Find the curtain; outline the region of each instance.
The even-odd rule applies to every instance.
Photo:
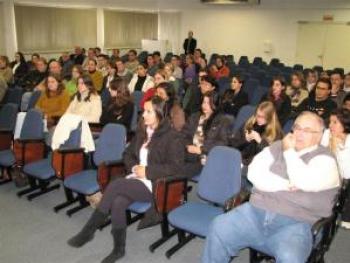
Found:
[[[157,39],[158,31],[158,15],[151,13],[144,13],[130,12],[120,11],[104,10],[104,25],[105,47],[108,48],[118,47],[121,48],[141,48],[141,39]]]
[[[159,13],[160,27],[159,33],[161,41],[162,40],[168,40],[171,46],[171,51],[175,54],[180,54],[182,50],[180,40],[180,13],[166,12],[161,12]]]
[[[75,9],[61,8],[39,7],[15,5],[15,15],[17,34],[18,47],[21,52],[41,51],[53,51],[70,50],[77,45],[84,47],[96,46],[97,30],[97,22],[96,9]]]
[[[3,55],[5,54],[5,37],[6,37],[5,33],[5,29],[4,12],[4,6],[2,2],[0,2],[0,37],[0,54]]]

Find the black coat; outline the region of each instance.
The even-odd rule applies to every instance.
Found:
[[[203,154],[207,154],[213,147],[218,146],[223,146],[228,145],[228,134],[230,122],[228,118],[221,114],[215,114],[211,122],[207,124],[208,126],[204,132],[204,141],[203,145],[201,149]],[[190,116],[184,127],[182,131],[186,145],[193,145],[193,138],[198,126],[199,120],[201,115],[200,111]]]
[[[248,104],[248,96],[242,89],[237,93],[239,94],[234,94],[234,91],[231,89],[227,90],[226,90],[221,99],[220,106],[220,111],[226,114],[232,115],[236,117],[236,116],[238,112],[241,107]]]
[[[116,123],[121,124],[125,126],[127,130],[130,130],[130,127],[132,120],[134,109],[134,104],[131,102],[129,102],[120,109],[117,109],[111,105],[111,100],[107,106],[103,108],[102,113],[100,120],[100,123],[104,125],[110,123]]]
[[[315,99],[315,95],[314,97],[310,97],[309,95],[309,98],[307,102],[307,110],[316,113],[325,121],[327,126],[329,126],[328,125],[330,114],[333,110],[337,108],[337,104],[330,98],[325,99],[327,100],[320,101],[316,101]]]
[[[185,148],[180,134],[174,130],[168,122],[164,121],[158,129],[154,133],[148,146],[148,155],[146,171],[146,177],[154,183],[157,179],[177,175],[178,171],[180,171],[184,162],[184,158]],[[139,153],[145,139],[145,135],[142,129],[138,129],[134,137],[124,153],[123,159],[128,173],[131,173],[131,168],[140,163]]]
[[[290,98],[286,95],[285,95],[278,101],[273,101],[269,100],[268,96],[263,97],[263,98],[261,101],[261,102],[266,101],[270,101],[274,104],[277,115],[280,123],[282,127],[287,122],[291,115],[292,109],[291,102]]]
[[[196,49],[197,43],[196,39],[192,38],[190,43],[188,51],[190,52],[187,52],[187,49],[189,40],[188,38],[186,39],[185,40],[183,44],[183,48],[185,52],[185,54],[193,54],[195,49]]]

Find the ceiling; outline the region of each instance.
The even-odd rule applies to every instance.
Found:
[[[169,10],[178,11],[192,9],[207,9],[250,8],[274,8],[278,9],[283,8],[296,8],[317,9],[350,8],[350,0],[261,0],[261,4],[257,6],[242,7],[242,5],[237,6],[237,5],[224,6],[220,5],[216,6],[203,4],[198,0],[14,0],[15,3],[20,3],[40,5],[81,6],[96,6],[126,9],[139,10]]]

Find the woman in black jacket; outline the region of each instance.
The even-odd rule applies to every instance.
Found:
[[[279,121],[282,126],[287,122],[290,117],[292,108],[290,99],[286,94],[286,83],[283,77],[282,77],[277,76],[272,79],[270,88],[268,93],[266,97],[261,100],[264,101],[269,101],[273,103],[275,107],[276,111]]]
[[[124,256],[125,252],[126,230],[127,226],[125,212],[129,205],[136,201],[145,202],[153,202],[152,185],[160,178],[167,177],[175,175],[183,165],[184,155],[184,146],[178,133],[172,129],[166,118],[164,118],[164,101],[157,96],[146,101],[143,116],[143,122],[132,141],[124,153],[124,162],[129,175],[125,178],[120,178],[113,181],[108,185],[101,201],[98,207],[80,232],[68,241],[68,244],[74,247],[80,247],[89,241],[93,239],[95,232],[106,220],[111,212],[112,230],[112,234],[114,242],[114,247],[112,252],[101,262],[106,263],[111,263]]]
[[[223,95],[220,104],[220,111],[226,114],[233,115],[235,118],[240,108],[245,105],[248,104],[248,95],[242,90],[243,82],[243,81],[239,75],[237,75],[232,78],[231,87],[231,89],[226,90]]]
[[[202,168],[206,161],[206,156],[213,147],[221,145],[227,145],[228,141],[228,137],[229,119],[216,111],[214,92],[204,93],[200,112],[191,115],[184,127],[182,132],[184,136],[187,152],[185,158],[185,163],[183,171],[184,175],[191,177],[197,175],[201,172]]]
[[[16,52],[15,57],[15,61],[12,62],[11,65],[13,72],[14,79],[14,83],[16,84],[20,83],[21,79],[28,73],[29,68],[27,63],[22,52]]]
[[[104,125],[110,123],[116,123],[121,124],[125,126],[128,131],[130,128],[134,110],[134,105],[132,101],[132,98],[129,91],[127,82],[121,78],[116,78],[110,82],[109,86],[109,90],[110,96],[108,104],[102,109],[102,114],[100,119],[100,123]]]

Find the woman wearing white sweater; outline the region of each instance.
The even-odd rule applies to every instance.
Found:
[[[329,147],[336,157],[338,165],[339,173],[343,179],[348,180],[350,179],[350,115],[350,111],[343,109],[339,109],[331,113],[330,118],[329,128],[324,133],[321,144],[327,147]],[[350,229],[350,201],[349,197],[344,206],[344,210],[342,216],[342,223],[341,225],[345,228]]]
[[[135,91],[140,91],[145,92],[149,89],[154,87],[154,85],[153,78],[149,75],[147,73],[147,65],[143,64],[139,64],[137,67],[137,71],[133,76],[129,84],[129,89],[130,93],[133,93]]]
[[[98,123],[100,119],[102,112],[102,106],[101,99],[94,87],[93,83],[89,75],[84,75],[78,78],[78,90],[68,108],[66,112],[67,113],[79,115],[86,119],[90,123]]]

